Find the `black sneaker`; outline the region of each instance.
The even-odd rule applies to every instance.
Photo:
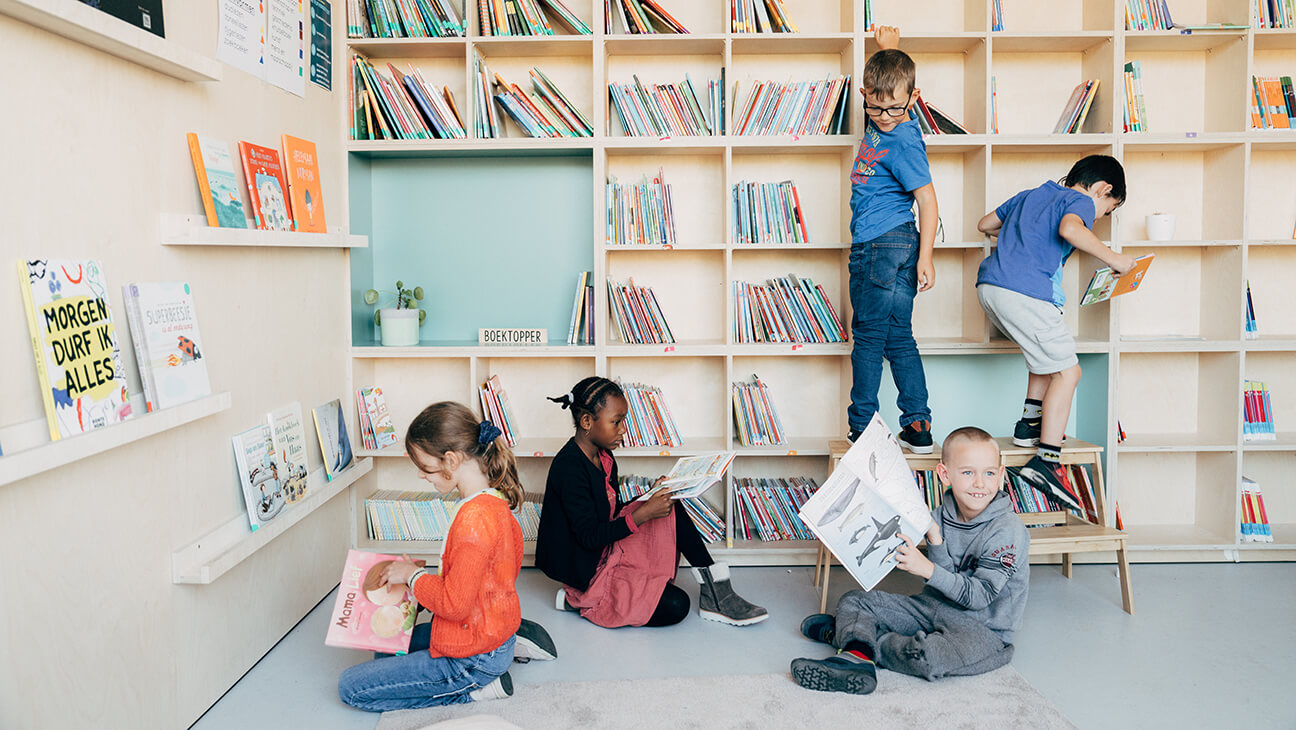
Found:
[[[1023,447],[1037,447],[1040,442],[1042,419],[1038,418],[1032,419],[1022,418],[1015,424],[1012,440],[1015,445]]]
[[[877,682],[875,663],[870,661],[853,661],[839,655],[820,660],[801,658],[795,659],[791,664],[792,677],[797,684],[805,688],[817,691],[850,693],[855,694],[870,694],[875,690]]]
[[[898,438],[901,444],[911,452],[917,454],[929,454],[933,452],[933,441],[930,429],[930,421],[916,421],[904,427]]]
[[[557,658],[557,652],[555,644],[549,634],[540,624],[523,618],[516,634],[514,654],[514,661],[520,663],[527,663],[533,660],[542,661],[549,661]]]
[[[848,431],[847,440],[854,443],[862,433],[863,431],[852,428]]]
[[[1070,484],[1066,469],[1062,464],[1045,460],[1037,454],[1026,464],[1019,469],[1019,475],[1035,488],[1060,503],[1072,509],[1079,510],[1083,509]]]
[[[835,632],[835,618],[829,614],[820,613],[809,616],[801,623],[800,630],[803,635],[812,640],[827,644],[832,644]]]

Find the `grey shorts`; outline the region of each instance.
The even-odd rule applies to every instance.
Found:
[[[1055,304],[990,284],[978,284],[977,289],[978,299],[991,321],[1020,347],[1025,357],[1029,372],[1036,374],[1050,374],[1060,372],[1078,364],[1075,342],[1064,320],[1061,310]]]

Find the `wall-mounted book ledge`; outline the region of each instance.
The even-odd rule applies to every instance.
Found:
[[[372,458],[359,459],[350,467],[337,474],[333,481],[327,481],[322,466],[310,474],[306,499],[290,507],[270,523],[254,531],[250,529],[246,513],[239,514],[194,543],[172,554],[173,583],[182,584],[210,584],[329,501],[371,470],[373,465]]]
[[[202,56],[77,0],[0,0],[0,13],[45,30],[183,81],[220,81],[223,67],[217,61]]]
[[[163,215],[160,220],[160,235],[162,244],[169,246],[223,246],[274,247],[359,248],[368,247],[368,237],[337,231],[326,233],[306,233],[302,232],[210,227],[204,215]]]
[[[144,413],[143,404],[134,404],[138,415],[121,423],[57,441],[40,443],[49,437],[46,418],[36,419],[4,429],[3,442],[6,452],[0,459],[0,485],[12,483],[171,429],[231,408],[232,397],[228,391],[150,413]]]

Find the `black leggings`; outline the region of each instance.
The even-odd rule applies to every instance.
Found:
[[[675,507],[675,516],[677,548],[693,567],[707,567],[715,563],[695,526],[683,508],[677,503]],[[686,618],[690,610],[690,600],[688,594],[676,585],[668,583],[665,587],[653,614],[645,625],[651,627],[660,627],[678,624]]]

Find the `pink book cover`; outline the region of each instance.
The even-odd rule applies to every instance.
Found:
[[[408,654],[417,608],[417,604],[409,588],[403,585],[379,587],[383,570],[396,556],[353,550],[348,553],[325,641],[328,646],[366,650],[392,654]]]

